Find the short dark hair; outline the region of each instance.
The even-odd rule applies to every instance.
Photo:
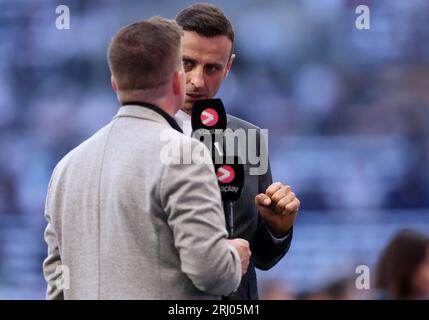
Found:
[[[181,28],[186,31],[194,31],[203,36],[208,37],[212,37],[222,35],[227,36],[231,41],[234,46],[234,31],[231,23],[229,20],[220,9],[213,5],[204,3],[196,3],[186,8],[179,12],[175,19]]]
[[[426,235],[417,231],[409,229],[403,229],[394,236],[381,254],[377,267],[376,282],[376,287],[385,291],[389,298],[402,299],[411,299],[414,292],[412,285],[412,278],[418,267],[424,260],[429,247],[429,237]]]
[[[182,30],[174,20],[169,20],[159,17],[153,17],[151,19],[130,24],[122,28],[116,33],[111,42],[108,49],[108,61],[110,70],[120,90],[129,90],[150,89],[166,84],[174,70],[181,64],[181,58],[180,54]]]

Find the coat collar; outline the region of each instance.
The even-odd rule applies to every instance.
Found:
[[[129,102],[123,104],[114,118],[127,117],[139,118],[146,120],[153,121],[167,125],[180,132],[183,132],[176,121],[170,115],[160,108],[154,105],[146,103],[138,102]]]

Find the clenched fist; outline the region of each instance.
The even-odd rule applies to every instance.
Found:
[[[279,182],[276,182],[269,186],[265,192],[260,194],[255,197],[255,203],[262,217],[275,237],[281,238],[290,230],[294,223],[301,203],[292,190],[290,186],[286,186]]]
[[[249,265],[249,261],[251,254],[248,241],[245,240],[240,238],[235,238],[237,239],[231,239],[227,240],[231,246],[232,245],[238,252],[241,260],[242,271],[242,275],[244,275],[247,271]]]

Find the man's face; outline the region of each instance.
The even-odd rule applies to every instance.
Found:
[[[183,110],[189,114],[191,114],[193,104],[195,100],[202,99],[210,99],[214,97],[218,90],[222,82],[226,77],[230,69],[234,57],[231,57],[232,43],[230,39],[226,36],[204,37],[193,31],[185,31],[182,41],[183,59],[183,63],[186,76],[186,96]]]

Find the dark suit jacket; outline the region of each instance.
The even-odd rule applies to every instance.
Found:
[[[255,205],[255,196],[260,193],[264,193],[269,185],[272,183],[272,178],[269,163],[267,172],[262,175],[250,175],[249,170],[252,166],[248,161],[245,165],[245,184],[240,199],[234,205],[234,221],[235,231],[234,238],[242,238],[248,240],[251,248],[252,256],[247,273],[243,277],[239,288],[235,295],[230,298],[234,300],[237,299],[245,300],[252,299],[258,299],[258,293],[255,267],[261,270],[267,270],[274,266],[287,252],[291,243],[293,229],[290,230],[287,240],[280,246],[274,243],[265,223],[262,219]],[[256,130],[257,141],[259,141],[260,135],[260,129],[254,125],[241,119],[228,115],[227,120],[227,128],[234,130],[241,129],[247,130],[252,129]],[[257,145],[257,154],[260,155],[259,142]],[[262,147],[266,148],[266,144],[263,142]],[[245,148],[242,144],[239,148]],[[268,151],[264,153],[268,156]]]

